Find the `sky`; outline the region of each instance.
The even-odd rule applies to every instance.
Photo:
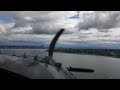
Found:
[[[96,47],[103,48],[119,48],[120,50],[120,11],[0,11],[0,42],[5,42],[9,41],[9,43],[13,42],[13,41],[17,43],[20,42],[24,44],[26,43],[33,44],[43,43],[45,45],[49,44],[52,39],[58,31],[62,28],[66,29],[65,30],[65,31],[59,39],[58,43],[57,44],[58,46],[67,47],[74,47],[78,48],[83,47],[89,47],[98,48]]]

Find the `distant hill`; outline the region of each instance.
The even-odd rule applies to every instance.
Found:
[[[23,41],[0,41],[0,48],[44,48],[44,44],[37,42]]]
[[[84,49],[86,48],[82,49],[78,49],[64,48],[58,48],[60,49],[55,49],[55,52],[60,52],[69,53],[82,54],[96,55],[104,56],[108,56],[113,57],[120,58],[120,49]]]
[[[89,43],[73,43],[75,44],[67,43],[62,43],[58,41],[55,47],[56,48],[64,48],[79,49],[120,49],[120,45],[114,44],[103,44],[105,45],[97,44],[92,44],[88,42]],[[20,48],[24,47],[29,48],[27,47],[31,48],[30,47],[34,48],[35,46],[35,48],[38,47],[39,49],[40,46],[44,46],[44,48],[47,48],[48,50],[50,42],[45,42],[44,40],[39,42],[35,41],[26,41],[20,40],[22,41],[18,40],[13,40],[15,41],[7,40],[0,40],[0,47],[22,47]]]

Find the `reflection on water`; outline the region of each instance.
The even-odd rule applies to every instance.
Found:
[[[76,78],[85,79],[110,79],[108,78],[113,79],[111,78],[116,79],[120,78],[120,59],[116,58],[107,57],[101,56],[87,55],[73,54],[61,53],[57,53],[55,52],[53,57],[56,61],[60,62],[65,66],[69,66],[83,68],[87,68],[94,69],[95,72],[93,73],[73,73],[73,74],[78,77]],[[15,50],[11,49],[3,49],[2,52],[7,54],[12,55],[13,53],[13,52],[17,55],[23,55],[25,53],[29,55],[33,55],[31,56],[37,55],[41,57],[46,56],[47,54],[47,52],[45,52],[45,49],[13,49]]]

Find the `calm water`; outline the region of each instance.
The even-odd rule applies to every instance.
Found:
[[[57,53],[55,52],[53,57],[56,61],[60,62],[65,66],[69,66],[83,68],[88,68],[93,69],[96,71],[93,73],[73,73],[77,78],[82,79],[110,79],[108,78],[113,79],[111,78],[116,79],[120,79],[120,59],[108,57],[101,56],[87,55],[73,54],[61,53]],[[41,57],[48,55],[47,54],[44,49],[2,49],[2,52],[7,53],[5,54],[12,55],[14,52],[17,55],[23,55],[23,53],[27,53],[26,54],[34,56],[35,55],[39,55]]]

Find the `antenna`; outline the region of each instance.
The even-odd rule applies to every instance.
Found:
[[[23,58],[27,58],[27,56],[25,52],[23,55]]]
[[[16,56],[14,52],[14,50],[12,56]]]

